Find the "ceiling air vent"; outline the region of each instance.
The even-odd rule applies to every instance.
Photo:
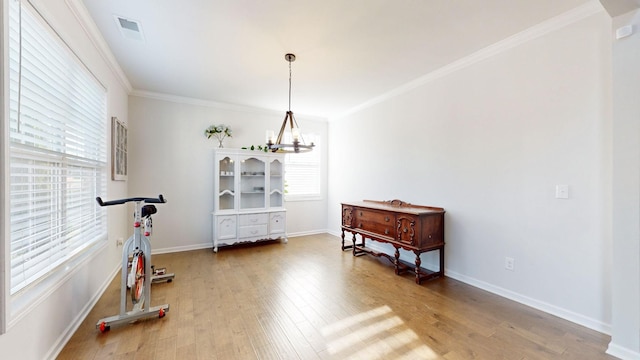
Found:
[[[141,25],[139,22],[134,20],[125,18],[120,16],[114,15],[114,18],[119,29],[121,33],[125,38],[140,41],[144,41],[144,38]]]

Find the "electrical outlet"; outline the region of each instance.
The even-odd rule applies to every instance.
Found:
[[[568,199],[569,197],[569,185],[556,185],[556,198],[559,199]]]
[[[120,237],[116,239],[116,245],[119,246],[123,246],[123,238]]]
[[[514,271],[514,268],[515,262],[514,258],[509,257],[505,257],[505,269],[512,271]]]

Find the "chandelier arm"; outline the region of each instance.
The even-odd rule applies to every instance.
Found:
[[[286,115],[285,113],[285,117],[280,130],[275,144],[281,144],[282,142],[283,136],[287,123],[288,111]]]
[[[292,130],[294,126],[295,125],[299,130],[300,128],[294,115],[293,116],[293,112],[289,112],[291,113],[291,117],[292,121],[290,124]],[[302,132],[299,132],[300,142],[300,144],[306,144],[305,140],[304,140]]]
[[[288,111],[286,115],[287,118],[288,116],[290,128],[293,130],[294,128],[294,124],[295,118],[294,120],[293,113],[290,111]],[[296,124],[297,126],[297,123]]]

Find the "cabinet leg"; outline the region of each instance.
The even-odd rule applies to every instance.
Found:
[[[218,251],[218,247],[216,246],[214,246],[213,251],[215,253],[219,252]]]
[[[346,250],[345,249],[345,232],[343,228],[341,232],[341,237],[342,241],[341,246],[342,251]]]
[[[443,247],[439,249],[439,274],[442,278],[444,275],[444,247]]]

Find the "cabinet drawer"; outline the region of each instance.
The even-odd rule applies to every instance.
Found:
[[[393,238],[395,237],[396,224],[395,223],[395,216],[391,214],[367,209],[354,209],[353,225],[357,228]]]
[[[256,225],[240,227],[238,229],[238,237],[240,238],[259,237],[265,237],[267,234],[267,226],[268,225],[265,224],[261,225]]]
[[[228,216],[216,216],[216,223],[215,236],[219,239],[227,239],[236,237],[236,215],[232,215]]]
[[[239,226],[243,226],[258,225],[267,224],[268,222],[268,214],[266,213],[260,213],[256,214],[245,214],[239,215]]]
[[[280,212],[276,213],[272,213],[270,216],[269,226],[270,224],[270,231],[269,229],[270,234],[278,234],[285,233],[286,229],[286,216],[284,212]]]

